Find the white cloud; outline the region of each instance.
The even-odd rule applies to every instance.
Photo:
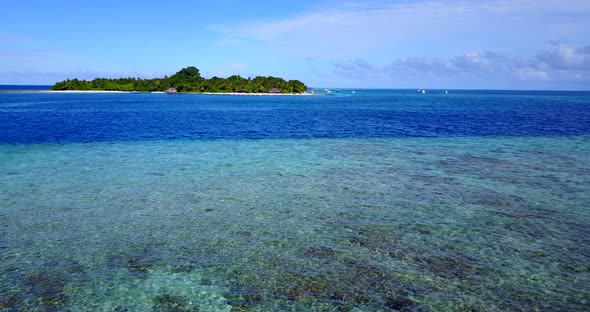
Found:
[[[291,17],[266,21],[254,21],[220,25],[209,28],[248,45],[248,52],[259,58],[274,59],[298,64],[296,70],[305,71],[316,85],[326,84],[335,85],[395,87],[418,83],[447,83],[452,76],[457,87],[472,85],[493,88],[532,88],[556,86],[578,88],[590,79],[590,49],[587,35],[590,31],[590,0],[494,0],[484,1],[448,0],[387,1],[355,1],[332,3],[330,7],[315,6],[313,10]],[[548,42],[558,42],[547,49]],[[313,62],[303,61],[312,58]]]
[[[371,57],[388,53],[396,57],[412,54],[422,54],[426,56],[443,55],[473,49],[490,49],[526,51],[540,47],[553,39],[568,38],[575,44],[580,44],[590,32],[590,1],[584,0],[557,1],[551,0],[536,0],[446,1],[423,1],[408,2],[391,1],[369,2],[349,2],[339,6],[321,9],[296,16],[272,21],[219,25],[209,28],[230,36],[255,43],[270,54],[295,57],[311,55],[315,58],[333,61],[362,57]]]
[[[338,73],[345,76],[352,78],[364,78],[368,77],[382,74],[382,70],[376,68],[370,64],[366,61],[361,59],[357,59],[350,61],[341,63],[335,62],[331,64],[336,68]]]
[[[540,69],[527,67],[522,67],[524,68],[516,68],[514,71],[514,75],[518,78],[522,80],[533,80],[545,81],[550,80],[550,78],[549,74],[545,71]]]
[[[564,45],[556,45],[553,49],[544,52],[539,55],[539,59],[544,62],[549,67],[557,69],[562,69],[566,70],[570,69],[577,70],[590,70],[590,46],[585,46],[580,48]]]
[[[396,60],[383,65],[374,65],[362,59],[354,59],[347,62],[332,62],[335,75],[358,81],[369,79],[376,81],[382,81],[386,79],[390,81],[409,81],[438,82],[462,80],[468,82],[475,80],[482,82],[502,81],[513,86],[524,85],[533,85],[537,82],[552,82],[558,84],[579,83],[590,80],[588,59],[590,48],[586,47],[579,48],[571,46],[559,45],[527,57],[516,57],[489,51],[466,53],[462,55],[444,58],[436,57],[409,57]]]

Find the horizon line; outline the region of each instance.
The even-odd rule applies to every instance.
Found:
[[[445,91],[443,90],[454,91],[539,91],[562,92],[590,92],[590,89],[583,90],[581,89],[498,89],[468,88],[420,88],[408,87],[404,88],[400,87],[387,88],[383,87],[377,87],[371,88],[361,87],[357,88],[353,87],[310,87],[307,89],[329,89],[352,90],[413,90],[411,91],[420,90],[438,90]],[[0,86],[24,86],[47,87],[51,87],[54,85],[42,84],[0,84]]]

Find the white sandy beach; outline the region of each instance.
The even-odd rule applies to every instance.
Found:
[[[243,93],[223,92],[219,93],[209,92],[205,92],[201,93],[196,93],[194,94],[215,95],[227,95],[248,96],[316,96],[320,94],[307,93],[295,94],[271,93]]]
[[[38,92],[45,93],[140,93],[142,92],[132,91],[114,91],[94,90],[44,90]]]
[[[215,95],[226,95],[249,96],[318,96],[322,94],[307,93],[297,94],[268,93],[240,93],[224,92],[220,93],[206,92],[201,93],[195,92],[188,92],[187,94],[192,94]],[[103,93],[144,93],[159,94],[163,94],[166,92],[158,91],[149,92],[131,91],[115,91],[93,90],[45,90],[37,92],[48,93]],[[183,94],[182,92],[177,94]]]

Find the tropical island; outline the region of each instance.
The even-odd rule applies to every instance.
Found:
[[[292,80],[286,81],[281,78],[269,76],[258,76],[254,78],[245,78],[235,75],[225,78],[213,77],[209,79],[203,78],[196,67],[190,66],[181,70],[169,77],[149,79],[133,78],[121,78],[115,79],[101,78],[97,78],[91,81],[75,79],[70,79],[56,83],[52,86],[52,90],[57,91],[112,91],[135,92],[165,92],[169,93],[184,92],[207,93],[221,93],[252,94],[257,93],[280,94],[301,94],[307,91],[307,86],[300,81],[296,80]]]

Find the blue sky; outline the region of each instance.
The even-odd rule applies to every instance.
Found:
[[[590,0],[580,0],[398,1],[172,1],[45,1],[0,1],[0,84],[49,84],[68,78],[122,77],[127,76],[149,78],[172,74],[183,67],[196,65],[205,77],[239,75],[245,76],[271,75],[300,80],[313,87],[394,88],[570,89],[590,90]]]

